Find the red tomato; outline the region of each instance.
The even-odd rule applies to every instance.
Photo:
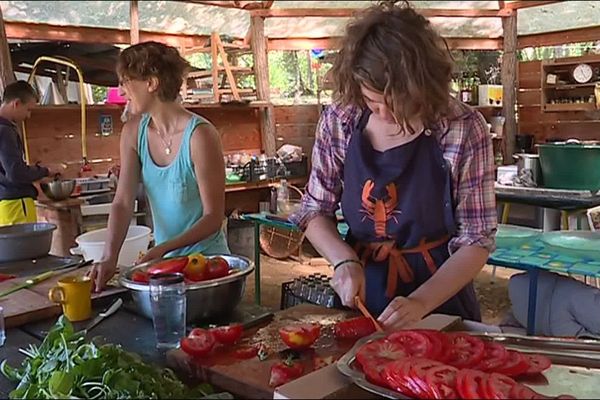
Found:
[[[404,358],[408,356],[407,351],[403,345],[399,343],[391,341],[384,338],[382,338],[368,343],[361,347],[357,353],[356,357],[357,361],[364,369],[366,365],[379,364],[383,364]]]
[[[428,337],[432,344],[432,349],[430,354],[428,358],[434,360],[442,362],[446,362],[448,355],[448,349],[449,345],[448,340],[445,334],[441,332],[433,330],[428,330],[424,329],[415,331],[422,333]]]
[[[201,357],[205,356],[210,353],[216,342],[216,341],[213,335],[210,331],[204,329],[196,328],[191,331],[189,335],[181,340],[181,347],[183,351],[189,355],[196,357]]]
[[[285,344],[292,349],[299,350],[308,348],[316,341],[320,334],[320,324],[299,324],[297,325],[291,325],[279,329],[279,335]]]
[[[551,367],[551,360],[545,356],[534,354],[524,354],[524,356],[527,360],[529,364],[529,368],[524,372],[527,374],[533,374],[540,373]]]
[[[354,318],[338,322],[334,326],[334,335],[336,339],[353,339],[355,340],[369,335],[375,332],[376,329],[373,323],[369,318],[363,316]]]
[[[449,342],[449,351],[448,364],[458,368],[473,368],[481,361],[484,355],[484,344],[482,340],[469,334],[461,333],[452,333],[447,335]]]
[[[440,365],[432,368],[427,371],[425,377],[425,382],[428,384],[436,399],[454,399],[458,397],[456,389],[456,375],[459,369],[446,365]]]
[[[433,343],[428,336],[422,332],[406,330],[400,330],[388,336],[388,340],[403,345],[407,352],[410,356],[430,358],[430,355],[436,352],[433,347]]]
[[[210,331],[218,342],[225,345],[231,345],[238,341],[241,337],[243,333],[243,328],[241,324],[231,324],[231,325],[212,328]]]
[[[488,378],[484,387],[484,393],[482,393],[484,398],[497,399],[506,399],[510,398],[510,395],[513,390],[513,387],[518,384],[511,378],[507,376],[501,374],[495,373],[491,373]]]
[[[224,258],[220,257],[213,257],[208,259],[206,263],[206,274],[208,279],[216,279],[221,278],[227,276],[229,272],[229,267],[230,269],[228,262]]]
[[[410,364],[409,380],[413,381],[413,386],[416,386],[421,392],[417,393],[419,398],[424,398],[428,399],[433,398],[440,398],[441,394],[437,392],[437,388],[433,387],[426,382],[426,377],[429,372],[439,367],[445,367],[445,365],[439,362],[423,358],[414,358]]]
[[[412,398],[419,398],[422,390],[411,378],[411,364],[414,359],[407,358],[406,358],[384,364],[381,372],[380,373],[381,377],[386,383],[380,386],[387,386],[396,391]],[[379,364],[378,368],[382,368],[382,364]]]
[[[234,352],[234,356],[239,359],[249,359],[254,357],[257,356],[259,350],[257,346],[244,346],[237,348]]]
[[[276,387],[291,381],[303,375],[304,369],[302,364],[298,362],[292,362],[288,363],[281,362],[274,364],[271,368],[269,386]]]
[[[183,257],[168,258],[151,265],[148,269],[148,274],[152,275],[156,274],[160,274],[181,273],[186,266],[188,262],[188,256],[181,256]]]
[[[494,371],[508,376],[518,376],[525,373],[529,369],[530,365],[527,358],[525,358],[519,351],[508,350],[508,357],[502,365]]]
[[[457,372],[456,379],[456,389],[460,397],[464,399],[480,399],[484,397],[484,389],[489,375],[480,371],[469,369],[461,369]]]
[[[508,353],[506,349],[503,345],[490,341],[485,341],[484,344],[484,355],[482,360],[474,368],[487,372],[493,372],[502,367],[505,363],[508,358]]]
[[[148,284],[149,282],[149,277],[148,273],[138,270],[137,270],[133,272],[131,276],[131,280],[135,282],[140,283]]]

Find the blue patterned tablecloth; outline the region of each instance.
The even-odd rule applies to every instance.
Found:
[[[518,247],[500,247],[489,258],[488,263],[493,265],[523,270],[529,270],[535,268],[543,269],[554,272],[566,273],[596,277],[600,277],[600,261],[579,258],[563,255],[554,250],[549,248],[539,239],[530,243],[526,243]]]

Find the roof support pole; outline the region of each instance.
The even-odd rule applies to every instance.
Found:
[[[138,0],[130,0],[130,44],[132,45],[139,44],[140,40],[139,21]]]
[[[517,79],[518,64],[517,57],[517,14],[516,12],[509,16],[502,18],[503,32],[503,49],[501,77],[503,88],[503,114],[505,118],[505,123],[503,131],[504,163],[512,163],[512,157],[515,147],[515,143],[517,131],[516,114],[516,101]]]

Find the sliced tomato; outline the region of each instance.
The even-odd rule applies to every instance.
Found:
[[[491,373],[488,378],[485,385],[484,390],[483,397],[493,399],[509,399],[514,387],[518,383],[509,377],[501,374],[495,373]]]
[[[458,397],[456,389],[456,376],[458,369],[448,365],[439,365],[429,369],[425,375],[425,381],[434,395],[434,398],[439,399],[454,399]]]
[[[279,331],[280,336],[286,345],[292,349],[299,350],[308,348],[316,341],[320,334],[320,324],[299,324],[297,325],[292,325],[281,328]]]
[[[338,322],[334,325],[334,334],[335,338],[340,340],[347,339],[359,339],[374,333],[376,329],[373,323],[369,318],[362,316]]]
[[[317,370],[325,367],[332,364],[335,360],[334,356],[321,356],[315,355],[312,360],[313,368],[313,370]]]
[[[208,279],[216,279],[227,276],[229,272],[229,267],[230,269],[228,262],[224,258],[220,257],[213,257],[208,259],[206,263],[206,275]]]
[[[482,340],[469,334],[461,333],[452,333],[447,335],[449,342],[448,358],[447,363],[458,368],[473,368],[481,361],[484,355],[484,344]]]
[[[289,382],[303,375],[304,370],[303,365],[299,362],[278,362],[271,367],[270,377],[269,384],[271,386],[276,387]]]
[[[181,340],[181,347],[184,352],[192,356],[197,357],[202,357],[207,355],[210,353],[216,342],[216,341],[213,335],[210,331],[204,329],[196,328],[191,331],[189,335]]]
[[[361,347],[357,353],[356,358],[358,363],[364,368],[365,365],[371,365],[372,363],[379,364],[383,364],[404,358],[408,355],[407,351],[403,345],[399,343],[391,341],[385,338],[381,338],[368,343]]]
[[[233,324],[226,326],[221,326],[210,330],[214,336],[217,342],[226,345],[231,345],[237,342],[241,337],[243,333],[243,328],[241,324]]]
[[[503,366],[505,362],[508,358],[508,353],[505,347],[501,344],[490,341],[484,341],[484,352],[483,359],[473,368],[488,372],[494,372]]]
[[[524,354],[524,358],[525,357],[529,364],[529,368],[525,372],[525,374],[535,374],[540,373],[546,370],[551,367],[551,360],[543,355],[531,354]]]
[[[382,365],[380,364],[374,368],[380,372],[380,377],[375,376],[375,379],[383,379],[385,382],[379,386],[387,387],[412,398],[420,398],[423,393],[421,387],[415,383],[411,377],[411,364],[414,360],[407,358],[405,358]]]
[[[393,333],[388,336],[388,340],[394,342],[398,343],[404,346],[408,354],[412,356],[429,358],[434,353],[433,344],[428,335],[424,334],[423,332],[410,330],[402,330]]]
[[[527,358],[521,353],[517,351],[508,350],[508,356],[506,360],[503,365],[498,368],[494,371],[508,376],[518,376],[525,373],[529,369],[530,365]]]
[[[456,379],[456,389],[461,399],[479,399],[484,398],[486,382],[489,377],[488,374],[480,371],[469,369],[461,369],[457,372]]]
[[[241,359],[249,359],[254,357],[257,356],[259,349],[257,346],[243,346],[236,348],[233,353],[236,358]]]
[[[409,376],[415,386],[419,387],[420,391],[419,398],[424,398],[428,399],[433,398],[441,398],[441,394],[437,387],[430,385],[426,380],[427,375],[434,369],[447,366],[442,363],[424,358],[414,358],[410,364],[410,371]]]
[[[181,273],[187,265],[188,261],[188,256],[181,256],[183,257],[168,258],[153,264],[149,267],[147,271],[149,275],[162,274]]]
[[[428,337],[432,344],[432,349],[429,355],[428,359],[436,360],[441,362],[445,362],[448,356],[448,346],[449,348],[448,340],[446,334],[439,331],[433,330],[428,330],[422,329],[424,330],[416,330],[422,333]]]
[[[131,276],[131,280],[135,282],[140,283],[148,284],[149,282],[149,274],[145,272],[138,270],[137,270],[133,272]]]

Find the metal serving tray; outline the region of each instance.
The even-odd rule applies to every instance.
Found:
[[[542,354],[550,358],[553,363],[552,367],[543,373],[536,376],[520,378],[515,380],[528,386],[537,392],[549,396],[557,396],[563,394],[574,396],[578,399],[600,399],[600,341],[590,340],[536,337],[508,334],[466,332],[486,340],[492,340],[502,344],[507,348],[524,352]],[[392,390],[375,385],[369,382],[361,371],[355,360],[356,354],[362,345],[385,336],[385,333],[376,333],[356,342],[352,349],[337,361],[337,368],[344,375],[348,377],[358,386],[368,391],[383,397],[393,399],[406,399],[410,398]]]

